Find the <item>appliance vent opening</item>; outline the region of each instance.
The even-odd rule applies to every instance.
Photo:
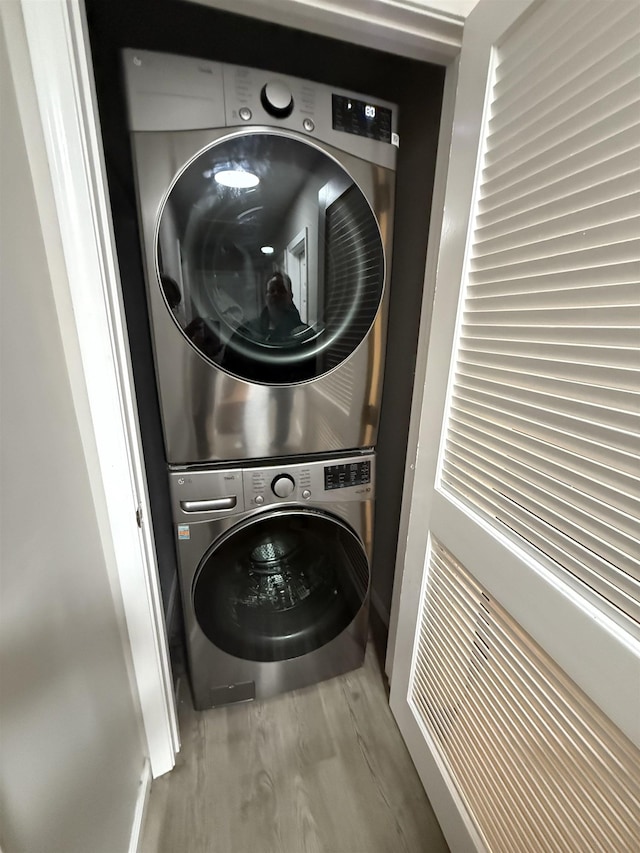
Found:
[[[636,853],[640,848],[640,752],[538,645],[472,577],[440,543],[432,539],[409,698],[414,715],[425,728],[490,851],[519,853],[549,851]]]

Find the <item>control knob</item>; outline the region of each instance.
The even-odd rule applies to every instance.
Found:
[[[261,102],[265,110],[271,115],[278,118],[285,118],[292,113],[294,104],[292,94],[288,87],[283,83],[279,81],[273,81],[266,84],[261,91]]]
[[[287,474],[278,474],[273,480],[271,486],[273,493],[280,498],[285,498],[290,496],[294,490],[295,486],[295,483],[292,477]]]

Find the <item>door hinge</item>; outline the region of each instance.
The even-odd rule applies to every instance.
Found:
[[[136,510],[136,521],[139,528],[143,527],[142,526],[142,509],[140,505],[139,504]]]

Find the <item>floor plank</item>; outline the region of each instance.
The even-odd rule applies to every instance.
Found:
[[[186,679],[181,677],[178,696],[182,747],[175,770],[153,783],[140,853],[447,853],[448,849],[390,711],[385,683],[373,642],[369,643],[363,668],[312,687],[267,700],[201,712],[194,712]]]

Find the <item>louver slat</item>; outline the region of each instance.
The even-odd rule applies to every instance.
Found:
[[[637,49],[632,35],[621,39],[620,43],[613,46],[608,54],[601,54],[597,60],[581,74],[571,80],[563,80],[561,85],[554,91],[546,91],[534,108],[530,107],[526,110],[526,121],[516,112],[517,107],[501,117],[502,122],[492,121],[489,126],[489,137],[491,141],[492,155],[491,162],[496,161],[499,146],[507,143],[511,137],[523,138],[527,134],[537,136],[544,127],[561,118],[566,119],[568,114],[576,114],[594,98],[598,100],[605,99],[620,86],[623,86],[634,80],[637,72]]]
[[[483,257],[511,249],[523,248],[528,245],[534,245],[549,238],[553,239],[586,233],[597,234],[595,229],[625,220],[632,219],[639,207],[640,185],[640,173],[633,173],[616,180],[602,192],[604,196],[615,194],[613,199],[604,198],[600,203],[595,204],[587,195],[578,201],[579,210],[569,210],[565,216],[554,216],[555,210],[548,209],[540,222],[534,223],[538,227],[531,227],[531,221],[526,223],[527,227],[518,228],[511,220],[501,234],[492,236],[486,233],[488,229],[476,230],[476,252],[478,257]],[[571,201],[572,207],[577,203],[574,197]],[[635,186],[637,191],[631,192]]]
[[[481,192],[481,198],[494,193],[498,193],[526,179],[539,179],[548,169],[552,174],[554,169],[563,167],[568,156],[586,156],[604,142],[609,146],[610,140],[628,133],[632,134],[638,127],[638,114],[636,102],[630,101],[631,93],[627,92],[628,98],[614,110],[609,104],[605,111],[594,110],[592,114],[582,117],[577,130],[573,121],[567,121],[557,139],[553,138],[533,142],[517,152],[518,156],[512,159],[504,156],[499,162],[499,167],[488,167],[483,172],[486,182]]]
[[[630,578],[610,563],[600,558],[586,547],[565,534],[558,535],[558,529],[503,494],[496,494],[492,501],[486,500],[483,493],[477,490],[472,479],[463,474],[449,470],[449,475],[460,496],[474,502],[481,513],[487,518],[493,518],[503,532],[517,534],[525,550],[527,545],[546,558],[552,567],[562,568],[569,584],[583,594],[589,591],[596,602],[605,602],[630,619],[638,620],[640,614],[637,599],[627,594],[623,588],[629,584]]]
[[[640,16],[634,3],[593,0],[576,5],[561,1],[543,4],[497,51],[464,294],[439,485],[557,572],[621,622],[640,631],[640,415],[640,85],[636,71],[640,45]]]
[[[541,476],[549,476],[575,490],[590,494],[596,489],[605,503],[612,509],[628,517],[627,530],[631,532],[636,531],[635,520],[638,509],[638,501],[635,495],[640,485],[639,477],[633,477],[604,465],[587,462],[578,454],[569,455],[525,434],[514,436],[508,433],[489,437],[470,419],[454,418],[451,422],[451,441],[471,450],[493,452],[497,455],[504,453],[503,440],[508,434],[514,444],[512,456],[538,469]]]
[[[508,40],[497,54],[493,92],[494,109],[489,120],[489,132],[521,115],[525,118],[548,100],[553,103],[554,96],[562,96],[566,86],[581,79],[595,85],[590,69],[621,48],[637,26],[637,8],[632,0],[600,0],[579,5],[572,2],[556,4],[561,8],[572,7],[572,19],[563,27],[555,22],[539,29],[542,39],[537,41],[530,34],[526,45],[517,46],[517,39]]]
[[[610,221],[589,225],[580,214],[566,218],[567,225],[564,229],[561,223],[555,222],[556,233],[544,239],[541,234],[530,231],[521,235],[508,234],[497,245],[493,242],[477,244],[472,267],[472,272],[498,267],[525,260],[530,261],[556,254],[568,255],[587,250],[616,245],[628,241],[637,253],[640,248],[640,242],[636,239],[640,230],[640,216],[636,215],[640,207],[637,195],[618,201]],[[610,203],[610,208],[614,207],[614,203]]]
[[[604,140],[583,150],[573,152],[570,160],[561,161],[542,171],[531,175],[515,174],[511,183],[500,190],[481,197],[478,202],[478,224],[482,226],[510,215],[538,209],[541,205],[561,199],[571,193],[583,190],[595,190],[595,200],[601,198],[597,193],[608,179],[614,179],[637,169],[637,149],[640,144],[640,121],[635,126],[613,137]],[[582,209],[580,202],[575,209]]]
[[[499,369],[469,362],[459,361],[458,374],[461,385],[464,381],[474,387],[492,387],[499,390],[501,396],[516,399],[526,392],[546,394],[559,399],[596,404],[601,414],[599,420],[606,423],[608,418],[612,419],[614,427],[617,422],[617,412],[635,414],[640,408],[640,390],[623,390],[611,387],[606,389],[599,388],[595,391],[587,385],[581,385],[564,379],[556,375],[530,372],[517,372],[512,369]]]
[[[548,166],[556,163],[565,155],[568,147],[580,152],[601,141],[636,126],[638,118],[636,107],[636,81],[632,80],[624,85],[613,100],[608,96],[603,97],[600,102],[589,101],[589,105],[580,112],[568,115],[564,110],[563,121],[539,135],[514,136],[497,149],[491,151],[492,156],[487,158],[483,174],[487,184],[486,191],[491,192],[512,181],[511,175],[517,171],[523,174],[538,173]],[[510,148],[509,155],[505,157],[504,148]]]
[[[537,853],[541,850],[560,850],[572,853],[595,850],[629,853],[636,850],[640,832],[640,788],[637,775],[640,753],[450,554],[438,541],[431,542],[409,697],[415,715],[422,722],[484,839],[488,850],[503,853]]]
[[[570,78],[570,71],[559,78],[558,71],[566,60],[572,60],[584,47],[589,48],[607,28],[607,24],[615,22],[630,13],[629,4],[616,6],[616,0],[601,0],[601,2],[578,5],[573,2],[556,2],[554,7],[543,4],[529,25],[512,34],[501,47],[497,58],[494,91],[495,101],[510,99],[495,112],[497,117],[509,112],[509,104],[518,104],[518,94],[524,92],[536,92],[535,82],[545,80],[544,94],[557,87],[561,89],[560,80]],[[599,50],[591,50],[591,62],[595,61],[607,48],[602,40]],[[582,69],[590,64],[587,59],[577,63]]]
[[[640,540],[626,532],[633,524],[632,516],[616,516],[615,510],[609,506],[610,524],[603,523],[589,510],[590,498],[565,488],[567,500],[563,501],[563,490],[558,488],[558,496],[546,492],[543,487],[532,487],[526,477],[535,469],[527,469],[504,457],[492,457],[486,451],[482,454],[466,449],[455,458],[455,466],[448,458],[445,464],[455,472],[463,461],[465,470],[495,489],[493,500],[496,516],[500,519],[501,498],[515,504],[553,528],[561,525],[565,535],[608,565],[608,575],[615,577],[616,585],[630,596],[640,598],[640,562],[632,555],[640,553]],[[536,472],[541,483],[545,480],[540,473]],[[558,487],[559,483],[549,480],[550,485]],[[510,516],[515,510],[510,506]]]
[[[598,178],[598,201],[594,201],[593,185],[575,190],[570,187],[552,197],[548,191],[539,204],[531,203],[531,196],[527,201],[526,209],[520,213],[506,209],[501,217],[497,215],[491,223],[488,216],[478,216],[475,234],[478,245],[503,236],[519,235],[521,229],[537,226],[537,232],[529,230],[527,236],[531,239],[545,238],[567,230],[568,225],[592,221],[597,211],[603,211],[611,204],[625,203],[626,197],[640,191],[640,172],[636,167],[637,156],[622,155],[620,162],[610,161],[608,166],[615,177],[608,177],[608,171],[600,174]]]
[[[586,490],[593,487],[593,481],[580,474],[572,474],[561,467],[543,466],[535,455],[519,451],[515,453],[505,453],[503,448],[495,450],[487,443],[480,441],[474,442],[467,434],[461,434],[459,444],[452,435],[451,449],[452,457],[446,457],[452,468],[474,466],[485,473],[487,478],[493,478],[497,487],[507,486],[514,490],[515,495],[521,498],[534,496],[541,510],[553,506],[555,514],[568,515],[576,522],[588,525],[591,537],[601,538],[604,544],[608,542],[621,550],[620,560],[627,554],[630,563],[639,568],[640,542],[637,537],[637,526],[634,514],[618,508],[619,494],[600,485],[600,496],[597,500]],[[608,522],[601,521],[597,513],[606,505]],[[530,485],[529,480],[537,480],[538,486]]]

